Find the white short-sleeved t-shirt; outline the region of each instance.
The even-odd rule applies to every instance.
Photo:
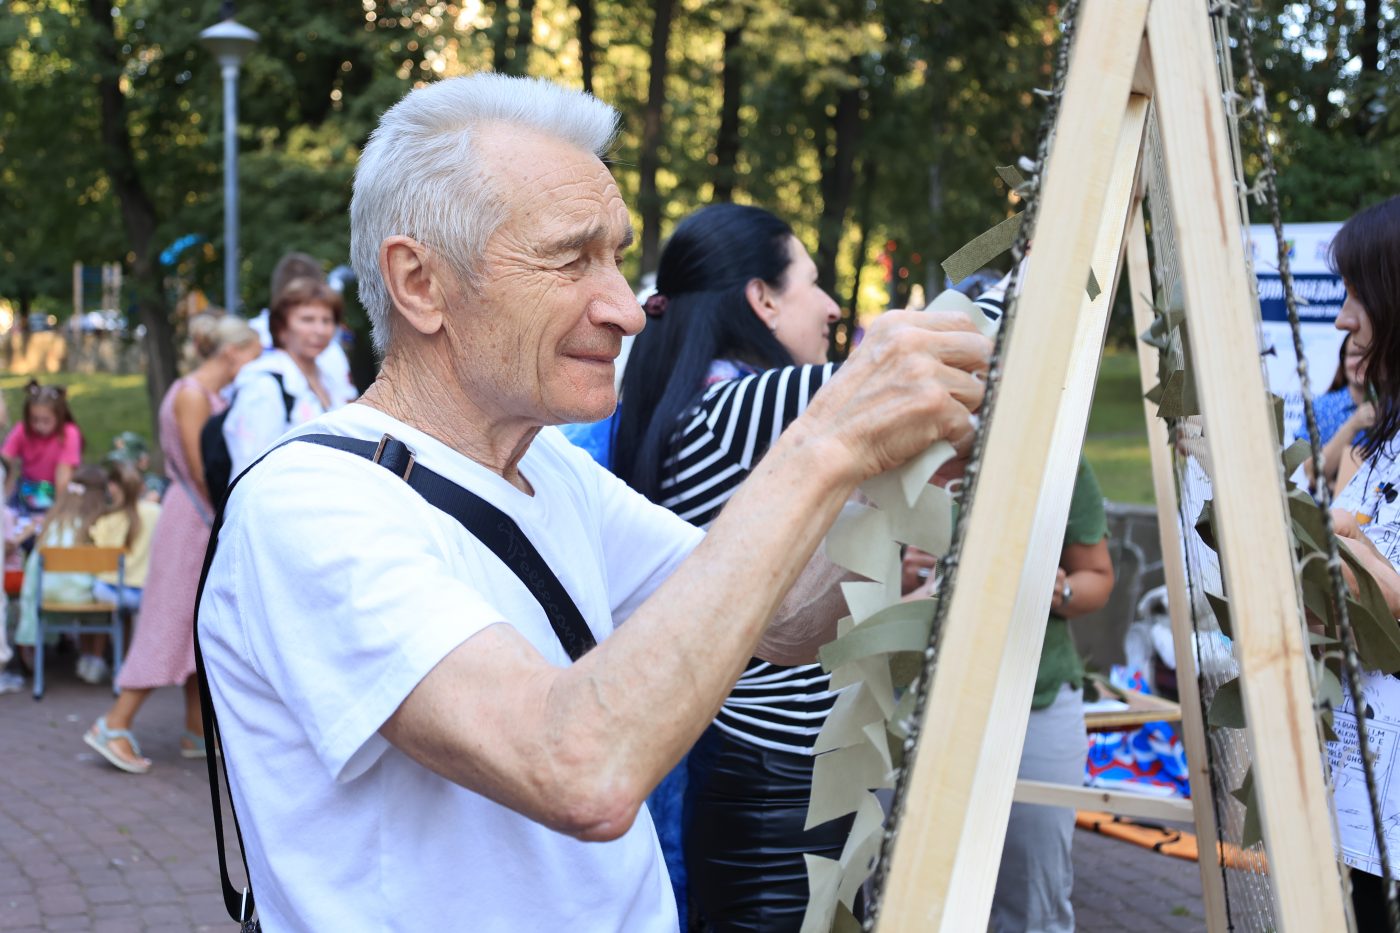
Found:
[[[284,350],[273,350],[243,367],[234,383],[232,402],[223,425],[223,432],[231,463],[231,478],[236,476],[285,434],[328,411],[337,409],[354,399],[356,394],[352,385],[321,368],[320,379],[329,399],[329,405],[324,405],[295,361]],[[284,391],[292,399],[290,411],[282,395]],[[280,387],[271,374],[281,376]]]
[[[344,452],[299,442],[276,450],[235,488],[199,612],[200,634],[260,916],[266,930],[668,931],[678,929],[674,901],[651,819],[644,808],[622,839],[592,844],[563,835],[430,772],[387,743],[377,731],[424,675],[458,645],[492,623],[512,624],[553,664],[570,663],[541,608],[518,579],[453,519],[432,507],[390,471]],[[470,489],[513,517],[565,586],[601,643],[697,545],[701,532],[627,488],[552,429],[542,431],[519,464],[535,495],[531,497],[436,440],[366,406],[351,405],[310,422],[301,430],[376,439],[389,432],[412,448],[420,464]]]

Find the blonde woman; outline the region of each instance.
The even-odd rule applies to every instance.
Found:
[[[92,726],[84,740],[116,768],[132,773],[146,773],[152,763],[142,757],[130,730],[131,722],[153,688],[183,684],[186,701],[186,731],[181,741],[181,755],[199,758],[205,751],[193,656],[193,622],[195,595],[213,515],[200,456],[200,432],[207,420],[228,406],[220,394],[245,364],[261,355],[261,345],[255,330],[241,318],[226,315],[196,337],[195,345],[203,360],[195,370],[172,385],[161,405],[159,413],[160,442],[170,483],[149,547],[151,573],[143,592],[141,611],[131,647],[118,681],[121,692],[111,709]]]

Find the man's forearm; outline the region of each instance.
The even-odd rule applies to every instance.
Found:
[[[809,561],[857,479],[839,468],[840,458],[826,455],[797,431],[785,433],[735,495],[695,552],[615,634],[558,677],[554,693],[560,714],[587,725],[584,739],[596,744],[597,766],[619,769],[649,790],[690,746],[717,711],[759,643],[780,602]]]

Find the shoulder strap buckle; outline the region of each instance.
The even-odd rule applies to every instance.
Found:
[[[417,460],[407,445],[387,433],[380,439],[371,460],[394,473],[407,483]]]

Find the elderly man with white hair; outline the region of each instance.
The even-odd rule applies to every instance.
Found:
[[[753,654],[786,664],[810,660],[832,626],[813,624],[809,561],[845,500],[863,479],[902,463],[940,438],[966,449],[990,346],[960,318],[897,312],[882,316],[844,367],[775,443],[706,535],[634,493],[547,426],[603,419],[615,409],[614,364],[622,338],[641,329],[645,318],[618,267],[632,239],[628,211],[603,159],[615,133],[616,112],[589,96],[544,82],[482,74],[418,88],[385,114],[358,162],[351,212],[353,260],[384,367],[362,399],[298,430],[408,447],[413,465],[400,471],[317,443],[284,443],[251,469],[234,489],[200,606],[199,630],[260,918],[268,930],[676,931],[677,914],[644,798],[706,727]],[[480,497],[515,523],[576,605],[596,646],[572,660],[534,591],[456,518],[429,503],[410,481],[428,474]]]

